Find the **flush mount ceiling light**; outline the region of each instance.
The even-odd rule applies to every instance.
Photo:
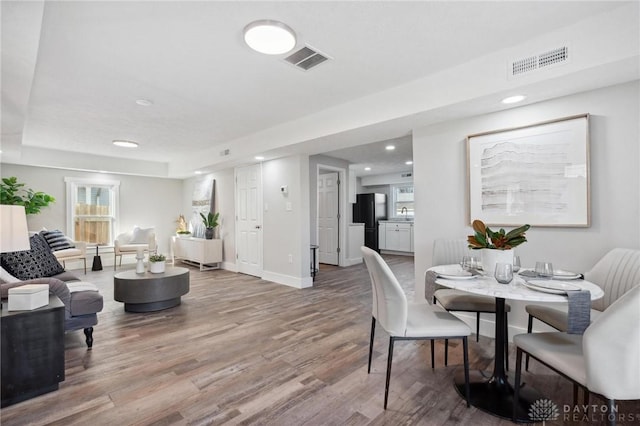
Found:
[[[254,157],[256,160],[260,160],[258,161],[264,160],[265,157],[263,156],[256,156]]]
[[[527,97],[523,95],[516,95],[514,96],[508,97],[503,99],[501,102],[505,104],[510,104],[520,102],[522,101]]]
[[[387,150],[392,151],[390,150],[395,150],[395,146],[393,145],[388,145],[384,148]]]
[[[254,50],[261,53],[271,55],[283,54],[289,52],[295,47],[296,41],[295,32],[285,24],[278,21],[270,20],[258,20],[247,25],[244,29],[244,39],[247,45]]]
[[[130,148],[136,148],[140,145],[137,143],[132,141],[122,140],[115,140],[114,139],[113,144],[119,147]]]
[[[365,167],[364,170],[366,171],[370,171],[371,169],[371,167]]]

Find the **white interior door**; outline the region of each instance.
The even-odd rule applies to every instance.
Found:
[[[327,264],[338,265],[338,260],[339,234],[338,230],[339,222],[339,207],[338,203],[339,191],[339,175],[336,171],[331,173],[321,174],[318,177],[318,247],[319,262]]]
[[[262,197],[261,164],[236,169],[236,236],[237,264],[238,272],[260,277],[262,276],[263,268],[262,264],[263,244],[262,219]]]

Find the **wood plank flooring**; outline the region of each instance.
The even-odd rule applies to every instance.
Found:
[[[371,375],[366,372],[371,314],[371,290],[368,274],[363,264],[341,269],[323,265],[313,288],[299,290],[223,270],[201,272],[190,266],[191,289],[178,307],[153,313],[125,313],[122,304],[113,300],[113,270],[90,272],[82,278],[98,285],[105,299],[105,307],[95,328],[93,349],[87,352],[82,331],[66,334],[66,379],[57,391],[2,409],[0,415],[1,425],[207,425],[211,424],[276,425],[380,425],[384,424],[463,425],[506,425],[511,423],[467,406],[453,388],[453,376],[461,367],[461,344],[451,341],[449,367],[443,367],[443,344],[436,345],[436,369],[430,369],[429,342],[401,342],[396,345],[391,382],[388,409],[382,410],[388,337],[380,327],[376,337],[374,359]],[[571,403],[572,384],[532,361],[531,373],[524,376],[526,381],[545,393],[560,409],[560,419],[545,424],[595,425],[604,423],[580,411],[576,421],[565,421],[562,406]],[[473,369],[486,369],[492,365],[494,340],[480,336],[480,342],[470,339],[470,361]],[[405,256],[384,256],[408,293],[413,293],[413,259]],[[640,417],[638,403],[620,404],[620,412]],[[603,403],[592,396],[591,404]]]

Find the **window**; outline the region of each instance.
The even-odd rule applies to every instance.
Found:
[[[391,187],[392,198],[393,216],[397,218],[414,218],[414,188],[412,184],[410,185],[399,185]]]
[[[67,189],[67,231],[72,239],[89,243],[109,246],[114,239],[118,216],[119,181],[92,180],[73,178],[65,178]]]

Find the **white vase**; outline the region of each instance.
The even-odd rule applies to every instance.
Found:
[[[481,260],[483,268],[485,275],[489,276],[493,276],[495,271],[495,267],[496,263],[504,263],[513,264],[513,259],[514,255],[513,250],[484,249],[483,249],[481,251]]]
[[[157,262],[149,262],[149,272],[152,273],[161,273],[165,272],[165,261],[159,261]]]

